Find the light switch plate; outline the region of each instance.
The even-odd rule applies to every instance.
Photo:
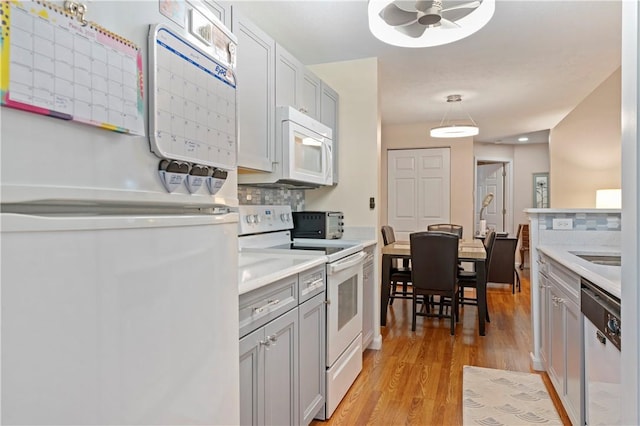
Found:
[[[553,230],[572,230],[573,228],[573,220],[570,218],[554,218],[553,221]]]

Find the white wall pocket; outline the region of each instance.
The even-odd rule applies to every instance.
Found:
[[[214,169],[213,174],[207,178],[207,186],[211,195],[215,195],[222,187],[226,180],[228,172],[220,169]]]
[[[166,160],[162,160],[159,165],[159,175],[163,185],[168,192],[173,192],[182,184],[189,172],[190,167],[188,163],[184,162]]]
[[[186,178],[185,182],[186,186],[190,193],[194,193],[198,191],[208,177],[212,174],[212,170],[208,167],[195,164],[192,166],[190,171]]]

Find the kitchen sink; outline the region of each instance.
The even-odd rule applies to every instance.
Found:
[[[605,254],[585,254],[577,252],[570,252],[580,258],[589,262],[596,264],[610,266],[621,266],[621,255]]]

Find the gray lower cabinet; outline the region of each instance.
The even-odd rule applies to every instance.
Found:
[[[540,256],[541,272],[539,276],[540,280],[541,312],[541,353],[547,372],[556,391],[570,419],[573,424],[583,424],[584,415],[582,398],[584,385],[583,376],[584,357],[583,350],[583,329],[581,322],[580,299],[580,277],[553,260],[545,256]]]
[[[375,257],[374,252],[376,248],[376,244],[364,248],[364,252],[366,256],[363,267],[363,328],[362,326],[363,349],[369,346],[369,344],[373,341],[374,335],[375,321],[374,310],[376,294],[376,290],[374,268]]]
[[[241,295],[239,302],[240,332],[240,421],[242,425],[307,425],[325,405],[325,366],[326,316],[325,294],[326,278],[325,265],[322,264],[300,273],[282,279]]]
[[[325,360],[326,320],[325,313],[326,309],[324,292],[299,305],[298,309],[300,338],[299,343],[299,363],[300,417],[299,424],[306,425],[310,423],[318,412],[324,407],[325,399]]]
[[[240,420],[242,425],[291,425],[298,424],[299,415],[298,398],[298,372],[299,368],[298,345],[298,308],[295,308],[241,339],[240,344]]]
[[[550,295],[549,297],[550,289],[548,278],[542,274],[539,274],[538,286],[540,305],[541,340],[540,345],[540,355],[544,364],[546,365],[549,358],[548,353],[550,335],[549,318]]]

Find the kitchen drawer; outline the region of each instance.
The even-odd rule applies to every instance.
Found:
[[[324,264],[317,267],[299,274],[299,304],[325,291],[326,285],[326,268]]]
[[[259,288],[253,291],[240,295],[239,308],[240,337],[242,337],[286,312],[294,308],[298,305],[298,275],[294,275]]]
[[[554,278],[564,286],[568,290],[566,290],[574,301],[578,301],[580,293],[580,277],[576,274],[557,262],[552,260],[548,260],[548,275]]]

